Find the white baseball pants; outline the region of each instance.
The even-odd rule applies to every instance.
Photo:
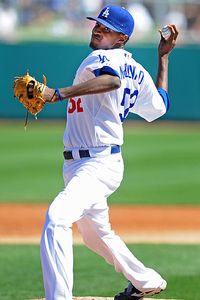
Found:
[[[108,212],[107,197],[115,191],[120,185],[123,175],[123,161],[120,153],[102,157],[78,159],[65,161],[63,169],[65,188],[54,200],[50,206],[47,212],[43,233],[41,239],[41,259],[46,300],[72,300],[73,277],[72,224],[76,222],[80,232],[87,247],[100,255],[110,264],[114,266],[116,271],[123,273],[127,280],[131,281],[136,288],[142,291],[147,291],[158,287],[162,284],[163,280],[159,274],[153,270],[145,267],[128,249],[124,243],[111,229]]]

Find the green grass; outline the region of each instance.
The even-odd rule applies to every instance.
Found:
[[[121,186],[110,198],[110,203],[171,204],[200,204],[199,190],[200,182],[200,123],[168,122],[156,122],[151,123],[143,122],[124,123],[125,134],[124,138],[125,142],[122,149],[125,165],[125,170],[124,179]],[[62,138],[65,125],[65,121],[57,122],[51,122],[39,119],[38,121],[30,119],[26,133],[23,128],[23,120],[16,122],[6,121],[0,123],[1,144],[0,151],[0,164],[1,168],[0,179],[0,202],[50,202],[63,187],[62,174],[62,153],[63,149]]]
[[[64,123],[44,123],[40,121],[30,120],[26,132],[23,127],[23,120],[19,122],[8,124],[3,123],[0,130],[2,139],[0,154],[1,176],[0,180],[1,190],[0,200],[8,202],[10,201],[17,202],[43,202],[51,200],[63,186],[62,173],[62,153],[63,149],[62,140],[62,132],[64,129]]]
[[[143,261],[147,266],[152,267],[162,274],[168,282],[168,288],[162,293],[162,297],[168,299],[172,298],[175,299],[195,300],[199,299],[199,292],[198,290],[200,274],[200,258],[199,253],[200,249],[200,245],[152,245],[138,244],[136,245],[129,245],[129,247],[139,259]],[[0,259],[1,263],[0,274],[0,300],[23,300],[44,297],[44,291],[42,281],[42,277],[39,254],[39,246],[15,245],[0,245]],[[94,296],[108,296],[112,297],[116,293],[122,290],[127,284],[125,279],[120,273],[116,273],[113,268],[109,265],[100,257],[90,251],[83,246],[74,246],[74,295],[79,296],[93,295]],[[161,297],[158,295],[156,299]]]
[[[125,170],[124,179],[120,188],[111,198],[117,203],[124,202],[129,203],[152,204],[199,204],[200,200],[199,196],[200,176],[200,124],[174,123],[162,123],[156,122],[133,128],[135,127],[127,127],[125,131],[125,141],[123,149],[123,153],[125,164]]]

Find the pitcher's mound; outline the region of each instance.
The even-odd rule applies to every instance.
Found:
[[[112,300],[115,298],[113,297],[102,297],[88,296],[85,296],[81,297],[73,297],[73,300]],[[155,298],[145,298],[142,300],[152,300],[150,299],[154,300],[153,299],[155,300]],[[32,300],[45,300],[45,298],[41,298],[43,299],[29,299]],[[169,300],[177,300],[175,299],[166,299]],[[167,300],[165,299],[157,299],[160,300]]]

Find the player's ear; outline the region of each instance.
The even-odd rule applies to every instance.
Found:
[[[126,44],[129,39],[128,35],[122,34],[120,34],[119,38],[119,42],[120,46],[122,46]]]

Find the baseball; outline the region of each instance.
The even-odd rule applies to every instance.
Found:
[[[171,35],[171,30],[167,25],[165,26],[161,29],[161,33],[163,37],[165,40],[169,39],[169,38]]]

